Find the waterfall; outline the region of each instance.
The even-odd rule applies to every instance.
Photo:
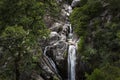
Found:
[[[62,79],[58,72],[59,72],[53,60],[48,56],[47,57],[46,51],[47,53],[48,48],[59,45],[61,41],[62,42],[64,42],[67,46],[68,44],[68,51],[66,47],[66,49],[68,54],[67,62],[68,60],[68,74],[66,74],[68,77],[69,78],[65,77],[69,80],[74,80],[76,79],[75,75],[76,77],[76,71],[75,73],[76,67],[76,51],[77,47],[76,44],[77,44],[75,40],[75,35],[74,37],[72,27],[69,20],[69,17],[72,12],[72,8],[71,5],[67,4],[69,3],[66,3],[62,4],[63,9],[62,7],[61,11],[62,15],[60,15],[66,19],[64,20],[66,21],[62,22],[63,27],[61,28],[63,28],[61,32],[57,33],[59,32],[55,31],[54,32],[54,28],[50,35],[50,39],[51,38],[55,39],[55,37],[58,37],[57,40],[54,41],[50,43],[50,45],[45,47],[44,53],[43,55],[45,56],[48,66],[48,68],[49,66],[51,70],[58,76],[60,80],[62,80]],[[64,0],[57,0],[58,3],[62,2]],[[55,26],[50,29],[57,27]],[[59,53],[61,53],[64,51],[62,50],[63,51]],[[60,50],[59,48],[58,50]],[[64,50],[64,47],[63,48]]]
[[[50,58],[46,55],[47,49],[48,48],[50,47],[48,46],[46,47],[45,48],[44,53],[44,57],[45,55],[51,65],[55,71],[57,74],[58,72],[58,71],[55,64],[51,58]]]
[[[73,32],[72,27],[70,23],[71,22],[67,22],[69,23],[68,29],[69,29],[68,39],[69,37],[68,43],[69,41],[68,55],[68,80],[75,80],[75,79],[76,73],[75,75],[76,71],[75,73],[76,65],[76,44],[73,40]],[[72,8],[70,5],[68,8],[68,12],[71,13],[72,12]]]
[[[70,45],[68,51],[68,79],[71,80],[75,80],[75,68],[76,60],[75,62],[76,58],[76,49],[74,45]]]
[[[69,24],[69,35],[68,36],[71,41],[73,37],[73,36],[71,24]]]
[[[73,38],[72,34],[73,36],[72,29],[71,25],[70,23],[69,30],[69,42],[68,55],[68,80],[75,80],[75,71],[76,67],[75,69],[76,65],[75,67],[76,63],[76,48],[75,44],[72,40],[72,36]]]

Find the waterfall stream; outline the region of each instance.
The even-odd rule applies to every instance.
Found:
[[[69,45],[68,54],[68,80],[75,80],[75,70],[76,56],[76,49],[74,45]]]
[[[76,65],[75,67],[76,63],[76,47],[74,41],[72,40],[73,36],[71,24],[70,23],[69,30],[69,42],[68,55],[68,80],[75,80],[75,70],[76,68],[75,69]]]
[[[43,55],[45,56],[48,63],[48,65],[54,73],[58,76],[60,80],[62,80],[62,79],[58,72],[59,72],[53,60],[48,56],[47,55],[46,53],[48,49],[49,48],[57,45],[61,43],[58,42],[63,42],[68,45],[68,48],[67,52],[68,54],[67,59],[68,63],[67,61],[68,65],[68,80],[76,80],[76,76],[75,78],[76,74],[76,71],[75,73],[76,67],[76,48],[77,50],[76,44],[77,44],[74,38],[72,27],[69,20],[68,19],[72,11],[72,9],[71,5],[65,3],[64,5],[63,3],[63,7],[65,8],[62,9],[63,13],[65,16],[64,16],[66,20],[65,21],[67,22],[64,22],[64,26],[62,26],[66,29],[63,29],[63,31],[64,32],[60,34],[54,31],[55,32],[51,32],[51,37],[54,37],[54,35],[60,37],[58,38],[62,38],[56,42],[53,42],[50,46],[46,46],[44,50],[44,54]],[[59,2],[63,0],[57,0]],[[68,36],[64,35],[67,34],[68,34]],[[66,33],[64,33],[65,32],[66,30]],[[64,49],[64,46],[63,47]]]
[[[55,72],[56,73],[58,74],[58,71],[55,64],[51,58],[50,58],[46,55],[47,49],[48,48],[50,47],[48,46],[46,47],[45,48],[44,53],[44,57],[45,55],[47,59],[51,65]]]
[[[69,23],[68,30],[69,28],[68,41],[69,45],[68,52],[68,80],[75,80],[75,79],[76,74],[75,76],[76,71],[75,73],[76,65],[76,43],[74,41],[73,35],[74,37],[72,27],[69,21],[67,22]],[[70,5],[68,8],[68,13],[70,14],[72,12],[72,8]]]

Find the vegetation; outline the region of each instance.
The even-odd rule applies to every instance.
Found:
[[[35,73],[40,74],[41,71],[37,63],[38,63],[42,52],[41,51],[40,41],[47,39],[48,37],[49,32],[50,32],[45,25],[44,20],[43,20],[47,10],[50,9],[49,14],[52,16],[53,12],[56,13],[57,14],[58,12],[55,7],[56,6],[55,0],[48,1],[46,2],[42,0],[0,0],[0,41],[0,80],[23,80],[22,78],[26,79],[27,80],[32,80],[31,75]],[[48,7],[51,6],[53,7]],[[50,11],[54,11],[52,12]]]
[[[119,80],[120,74],[119,72],[120,68],[119,63],[120,65],[120,49],[119,51],[120,43],[120,14],[119,16],[120,11],[120,7],[119,5],[120,1],[118,0],[106,0],[102,1],[98,0],[81,0],[81,6],[79,7],[74,8],[73,12],[70,17],[71,22],[77,35],[81,37],[81,41],[79,43],[79,52],[83,61],[89,64],[89,68],[91,69],[86,77],[87,77],[87,80]]]
[[[0,80],[33,80],[35,79],[31,76],[38,73],[38,75],[42,73],[42,71],[39,67],[40,58],[42,54],[42,46],[41,46],[46,39],[48,39],[48,34],[49,36],[50,31],[47,27],[45,21],[46,17],[50,17],[50,19],[55,18],[55,19],[59,18],[60,9],[61,5],[56,3],[56,0],[0,0]],[[70,17],[70,20],[74,29],[75,33],[80,37],[80,40],[78,44],[78,53],[80,53],[81,59],[84,62],[88,65],[89,69],[90,70],[85,73],[86,80],[120,80],[120,26],[120,0],[80,0],[80,3],[76,6],[78,7],[74,7],[73,11]],[[62,2],[67,2],[71,5],[72,0],[65,0]],[[52,76],[54,80],[58,80],[57,76]],[[65,51],[64,57],[66,57],[67,53]],[[52,24],[49,20],[47,21]]]
[[[119,80],[120,78],[120,74],[119,76],[120,72],[120,69],[117,67],[112,66],[108,65],[104,66],[103,68],[99,69],[94,69],[94,70],[91,75],[85,75],[87,76],[87,80]]]

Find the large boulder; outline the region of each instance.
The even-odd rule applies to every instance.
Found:
[[[62,29],[63,23],[61,22],[56,22],[51,26],[50,30],[52,31],[56,31],[58,33],[62,31]]]
[[[80,0],[73,0],[71,4],[72,7],[75,7],[79,4]]]
[[[67,52],[68,44],[67,43],[63,41],[60,41],[56,43],[53,45],[55,46],[50,49],[52,51],[49,51],[48,56],[53,59],[54,63],[55,62],[58,69],[59,73],[63,79],[63,80],[67,79]],[[52,52],[51,54],[49,53]]]
[[[50,45],[52,45],[58,41],[60,40],[60,36],[57,32],[53,31],[52,31],[49,36],[50,36],[50,40],[48,41],[50,41]]]

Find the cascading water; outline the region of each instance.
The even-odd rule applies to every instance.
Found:
[[[68,27],[69,30],[68,39],[69,46],[68,51],[68,80],[75,80],[75,79],[76,73],[75,75],[76,71],[75,73],[76,65],[76,44],[73,40],[73,32],[72,27],[69,21],[68,22],[69,26]],[[70,6],[68,6],[68,13],[70,14],[72,11],[72,7]]]
[[[69,42],[68,55],[68,80],[75,80],[75,69],[76,65],[75,67],[76,63],[76,47],[72,40],[72,36],[73,38],[72,34],[73,36],[72,29],[71,25],[70,23],[69,30]]]
[[[71,80],[75,80],[75,71],[76,57],[76,47],[73,45],[69,45],[68,54],[68,79]]]
[[[53,72],[54,71],[59,78],[61,80],[62,80],[61,76],[59,74],[55,64],[53,60],[46,55],[47,49],[52,46],[48,46],[46,47],[45,48],[43,56],[44,55],[45,56],[49,63],[50,64],[49,67],[51,66]]]
[[[44,56],[46,56],[46,57],[52,66],[56,73],[58,73],[58,71],[55,64],[51,58],[50,58],[46,55],[47,49],[48,48],[50,47],[48,46],[46,47],[45,48],[44,52]]]
[[[76,46],[76,42],[73,35],[73,31],[69,20],[69,17],[72,11],[72,9],[71,5],[65,3],[61,5],[63,6],[63,7],[61,11],[62,11],[62,18],[63,16],[66,22],[63,22],[64,26],[63,25],[63,29],[61,33],[57,33],[57,31],[52,31],[50,35],[52,35],[49,37],[53,37],[56,36],[60,38],[61,39],[59,39],[56,41],[51,42],[50,46],[45,47],[44,54],[43,54],[45,57],[48,63],[48,65],[55,74],[56,72],[56,74],[59,78],[61,80],[62,80],[62,79],[59,74],[58,72],[59,72],[53,60],[48,56],[46,54],[47,49],[49,48],[57,45],[61,43],[59,42],[65,42],[63,43],[69,45],[68,48],[68,60],[67,58],[68,64],[68,80],[76,80],[76,71],[75,73],[76,67],[76,51],[77,47]],[[72,5],[74,5],[76,0],[73,0]],[[62,2],[62,0],[57,0],[58,3]],[[68,36],[68,41],[67,39]],[[69,42],[66,42],[67,41]]]

